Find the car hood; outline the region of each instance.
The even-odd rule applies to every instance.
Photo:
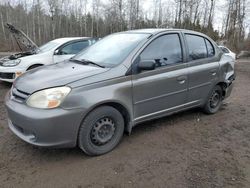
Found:
[[[73,62],[67,61],[51,65],[41,67],[27,72],[18,78],[17,79],[14,83],[14,87],[19,90],[29,94],[33,93],[36,91],[48,88],[67,85],[67,84],[89,77],[96,75],[109,70],[110,69],[97,67],[89,65],[85,65]]]
[[[12,54],[11,55],[0,58],[0,65],[7,61],[13,60],[29,56],[33,55],[36,53],[33,51],[26,51],[28,52],[23,52]]]
[[[38,48],[36,44],[22,31],[18,29],[9,23],[8,22],[5,26],[5,28],[9,30],[9,31],[13,36],[13,37],[16,41],[20,49],[20,50],[24,51],[28,51],[37,49]]]

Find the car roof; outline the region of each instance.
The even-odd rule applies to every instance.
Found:
[[[168,28],[170,29],[162,28],[149,28],[147,29],[141,29],[133,30],[125,31],[125,33],[142,33],[155,35],[162,32],[181,32],[179,31],[193,34],[196,34],[206,36],[202,33],[191,30],[184,29]]]
[[[91,39],[91,37],[67,37],[63,38],[58,38],[51,41],[61,44],[72,41],[76,40]]]

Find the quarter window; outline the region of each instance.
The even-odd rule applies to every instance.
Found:
[[[185,34],[188,46],[188,52],[189,50],[188,56],[189,54],[189,59],[190,61],[200,59],[207,58],[207,49],[204,38],[199,36],[187,34]]]
[[[140,57],[141,60],[154,60],[156,63],[156,67],[158,67],[176,64],[181,63],[183,62],[182,51],[179,35],[177,34],[168,34],[163,36],[159,37],[150,43],[144,50],[141,54]]]
[[[209,42],[206,38],[205,40],[207,48],[207,53],[208,57],[213,57],[215,54],[214,48],[210,41]]]

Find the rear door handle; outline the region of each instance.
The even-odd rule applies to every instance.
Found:
[[[186,82],[187,78],[187,76],[179,76],[181,77],[177,77],[177,81],[181,84],[184,84]]]
[[[217,70],[215,69],[211,70],[210,72],[214,77],[217,73]]]

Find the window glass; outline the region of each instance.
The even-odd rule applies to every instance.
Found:
[[[214,48],[210,41],[209,41],[206,39],[205,38],[207,49],[207,53],[208,57],[213,57],[215,54]]]
[[[182,56],[182,50],[179,37],[178,34],[169,34],[159,37],[150,43],[144,50],[141,54],[140,57],[141,61],[146,60],[155,60],[156,64],[156,67],[158,67],[175,64],[184,62],[183,61]]]
[[[138,33],[132,33],[127,32],[129,33],[119,33],[110,35],[102,39],[91,46],[85,50],[81,52],[73,58],[79,60],[83,59],[91,61],[97,63],[106,67],[113,67],[123,62],[125,58],[127,58],[130,53],[141,43],[150,36],[150,34]]]
[[[82,50],[89,46],[89,41],[87,40],[85,41],[81,41],[73,43],[70,44],[64,47],[60,50],[62,55],[65,54],[76,54]]]
[[[59,44],[53,41],[51,41],[43,45],[38,48],[38,53],[45,52],[46,52],[58,46]]]
[[[186,37],[189,53],[188,52],[189,58],[190,61],[205,58],[207,58],[207,50],[204,38],[199,36],[187,34],[185,35]]]

